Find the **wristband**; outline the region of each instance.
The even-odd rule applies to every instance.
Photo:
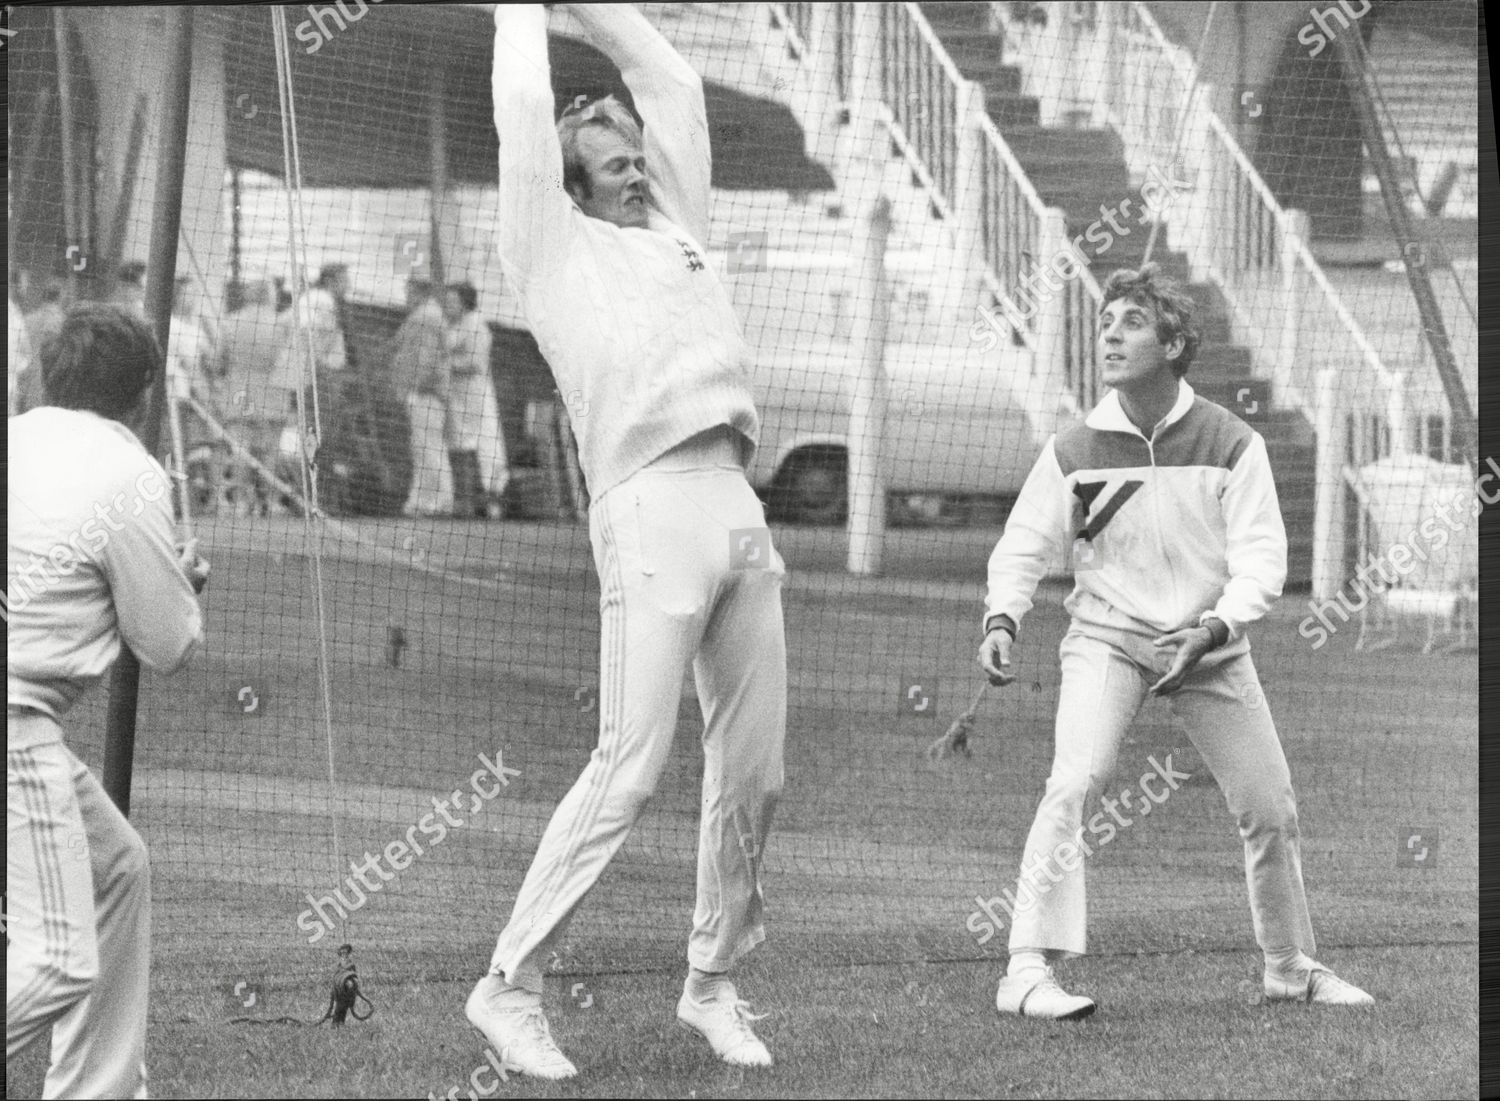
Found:
[[[1199,626],[1208,630],[1210,634],[1211,649],[1218,649],[1228,642],[1230,635],[1229,627],[1224,621],[1216,617],[1206,616],[1200,622]]]
[[[1013,642],[1017,639],[1017,627],[1013,620],[1007,615],[1002,613],[991,617],[986,623],[986,635],[997,629],[1005,630],[1010,636]]]

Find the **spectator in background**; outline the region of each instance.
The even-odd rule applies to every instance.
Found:
[[[11,297],[8,301],[8,416],[14,416],[21,411],[18,405],[21,376],[30,367],[31,356],[26,325],[20,308]]]
[[[251,454],[268,468],[274,470],[282,431],[292,416],[295,389],[277,363],[287,338],[277,311],[277,286],[268,279],[251,280],[243,290],[243,306],[226,317],[222,327],[219,349],[223,419],[226,427]],[[279,511],[279,497],[237,452],[230,460],[229,491],[236,514],[260,514]]]
[[[19,414],[48,404],[43,383],[40,361],[41,349],[60,332],[66,312],[63,301],[64,283],[56,277],[47,277],[37,283],[24,318],[27,341],[31,354],[28,365],[18,374],[14,413]]]
[[[406,288],[409,313],[397,333],[391,367],[394,392],[405,401],[409,415],[412,462],[411,487],[402,511],[407,515],[449,514],[453,508],[453,488],[445,437],[449,390],[447,373],[445,316],[428,280],[409,279]]]
[[[477,290],[468,282],[448,286],[443,309],[448,322],[448,444],[453,470],[455,517],[500,516],[499,500],[510,478],[491,369],[492,338],[487,321],[477,312]]]
[[[145,318],[145,287],[146,265],[139,261],[130,261],[122,264],[118,269],[116,282],[111,301],[130,310],[138,317]]]
[[[219,357],[209,333],[194,315],[190,276],[180,276],[175,283],[166,359],[166,380],[170,397],[181,404],[191,397],[212,412],[220,414]],[[194,493],[201,505],[210,511],[215,509],[223,491],[224,476],[220,441],[198,414],[184,406],[179,409],[179,420],[183,433],[184,459],[196,450],[209,453],[205,465],[198,465]],[[190,473],[196,464],[189,460]]]

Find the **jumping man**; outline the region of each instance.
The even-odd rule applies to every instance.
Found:
[[[624,840],[654,791],[671,748],[684,669],[692,663],[704,722],[704,771],[697,869],[698,897],[688,948],[690,972],[676,1012],[680,1022],[706,1037],[721,1060],[745,1067],[772,1062],[726,972],[736,960],[763,940],[761,862],[774,808],[782,788],[786,697],[785,643],[780,596],[784,567],[771,545],[762,507],[744,474],[759,428],[746,373],[747,350],[725,289],[705,258],[710,184],[709,142],[701,80],[639,13],[627,6],[571,6],[589,39],[619,67],[646,129],[614,98],[570,109],[554,127],[544,11],[540,5],[499,5],[495,12],[494,109],[499,139],[500,253],[506,277],[519,292],[527,321],[568,402],[590,497],[590,532],[601,588],[600,734],[591,760],[550,821],[485,975],[468,1000],[467,1015],[508,1063],[538,1078],[570,1078],[577,1070],[556,1047],[541,1006],[542,968],[566,923]]]

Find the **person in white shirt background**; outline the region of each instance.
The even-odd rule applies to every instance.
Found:
[[[1255,936],[1264,956],[1266,997],[1345,1005],[1369,1005],[1374,999],[1318,962],[1302,877],[1297,811],[1288,765],[1251,659],[1246,628],[1261,619],[1282,591],[1288,546],[1264,439],[1231,412],[1196,395],[1185,380],[1199,341],[1191,325],[1192,300],[1153,266],[1112,273],[1104,288],[1096,351],[1102,382],[1111,389],[1082,423],[1071,425],[1048,441],[1030,473],[989,561],[981,665],[995,685],[1012,681],[1011,654],[1037,585],[1049,566],[1071,553],[1076,585],[1064,604],[1073,619],[1060,648],[1062,674],[1052,770],[1027,840],[1011,913],[1010,962],[995,996],[998,1011],[1048,1019],[1079,1019],[1095,1011],[1093,1000],[1064,992],[1046,962],[1086,952],[1085,858],[1130,821],[1099,812],[1084,826],[1084,804],[1110,781],[1124,736],[1148,696],[1167,697],[1218,784],[1240,829]],[[1165,772],[1141,778],[1143,816],[1186,779],[1168,761]]]
[[[88,303],[73,307],[41,356],[49,404],[8,421],[8,604],[7,1063],[52,1032],[51,1059],[44,1087],[45,1097],[113,1098],[146,1096],[145,1047],[150,954],[150,890],[147,848],[84,763],[67,748],[63,723],[71,706],[105,676],[125,643],[149,669],[168,674],[185,664],[203,635],[196,595],[205,585],[209,568],[192,543],[175,545],[169,479],[132,431],[145,412],[147,390],[163,371],[163,355],[145,320],[118,306]]]
[[[454,516],[471,520],[477,515],[498,518],[499,503],[510,476],[491,368],[492,338],[488,323],[478,311],[477,293],[472,284],[465,282],[447,286],[442,309],[447,323],[446,343],[447,365],[447,440],[453,475]]]
[[[692,665],[704,722],[704,759],[695,910],[688,945],[689,974],[676,1013],[679,1023],[707,1038],[716,1056],[735,1066],[768,1066],[772,1059],[727,972],[764,939],[762,861],[782,787],[786,708],[786,650],[780,591],[785,571],[744,470],[760,432],[747,371],[749,354],[726,290],[704,256],[709,229],[710,149],[701,78],[630,5],[566,5],[585,39],[617,64],[645,128],[613,97],[569,111],[555,124],[543,6],[497,5],[492,91],[499,150],[499,252],[505,277],[519,294],[525,319],[563,392],[582,397],[568,405],[590,498],[590,534],[601,585],[600,729],[598,747],[548,824],[485,974],[468,998],[466,1016],[509,1065],[528,1075],[556,1079],[578,1073],[554,1043],[542,1004],[543,968],[573,914],[646,808],[671,752],[684,673]]]
[[[403,514],[410,516],[443,516],[453,512],[453,489],[446,434],[448,391],[446,352],[447,329],[444,311],[429,281],[409,278],[406,289],[408,313],[396,335],[391,363],[391,377],[394,393],[406,403],[410,433],[412,476]]]

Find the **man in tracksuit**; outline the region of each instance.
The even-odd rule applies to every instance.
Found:
[[[497,5],[493,92],[499,144],[499,258],[568,405],[591,500],[590,533],[601,586],[600,733],[591,760],[548,824],[485,974],[468,999],[466,1014],[510,1066],[536,1078],[571,1078],[577,1070],[555,1045],[541,1003],[543,967],[571,917],[643,812],[670,755],[684,671],[693,668],[703,719],[704,775],[697,866],[697,901],[687,952],[690,969],[676,1017],[733,1066],[767,1066],[772,1060],[727,974],[734,963],[763,940],[761,866],[774,809],[782,789],[787,661],[780,592],[784,570],[744,470],[758,434],[744,342],[727,293],[706,256],[710,190],[709,138],[701,80],[643,16],[627,5],[568,5],[587,39],[617,64],[645,128],[613,97],[588,105],[576,102],[554,126],[544,11],[540,5]]]
[[[1245,633],[1281,593],[1286,571],[1286,538],[1263,437],[1225,409],[1196,396],[1183,378],[1198,347],[1188,297],[1150,266],[1112,274],[1105,287],[1096,348],[1102,380],[1111,390],[1085,420],[1054,435],[1035,463],[990,560],[981,665],[995,685],[1013,681],[1010,657],[1037,584],[1050,564],[1070,555],[1077,583],[1065,604],[1073,619],[1061,646],[1061,683],[1052,771],[1026,843],[1009,941],[1010,963],[997,991],[997,1009],[1030,1017],[1077,1020],[1094,1012],[1093,1000],[1063,992],[1046,960],[1082,955],[1086,949],[1084,805],[1110,780],[1122,738],[1148,695],[1167,697],[1218,783],[1241,830],[1254,931],[1265,958],[1266,997],[1348,1005],[1369,1004],[1374,999],[1318,964],[1301,874],[1297,811],[1286,759],[1260,689]]]
[[[103,678],[126,644],[147,668],[168,674],[185,664],[202,637],[202,616],[195,596],[205,585],[209,566],[197,553],[195,541],[175,543],[169,478],[131,430],[144,418],[149,388],[164,371],[163,355],[146,322],[124,307],[90,303],[74,306],[41,354],[47,404],[8,421],[8,626],[7,1065],[52,1034],[44,1098],[144,1098],[150,951],[150,876],[146,846],[88,768],[65,744],[65,724],[72,705]]]

